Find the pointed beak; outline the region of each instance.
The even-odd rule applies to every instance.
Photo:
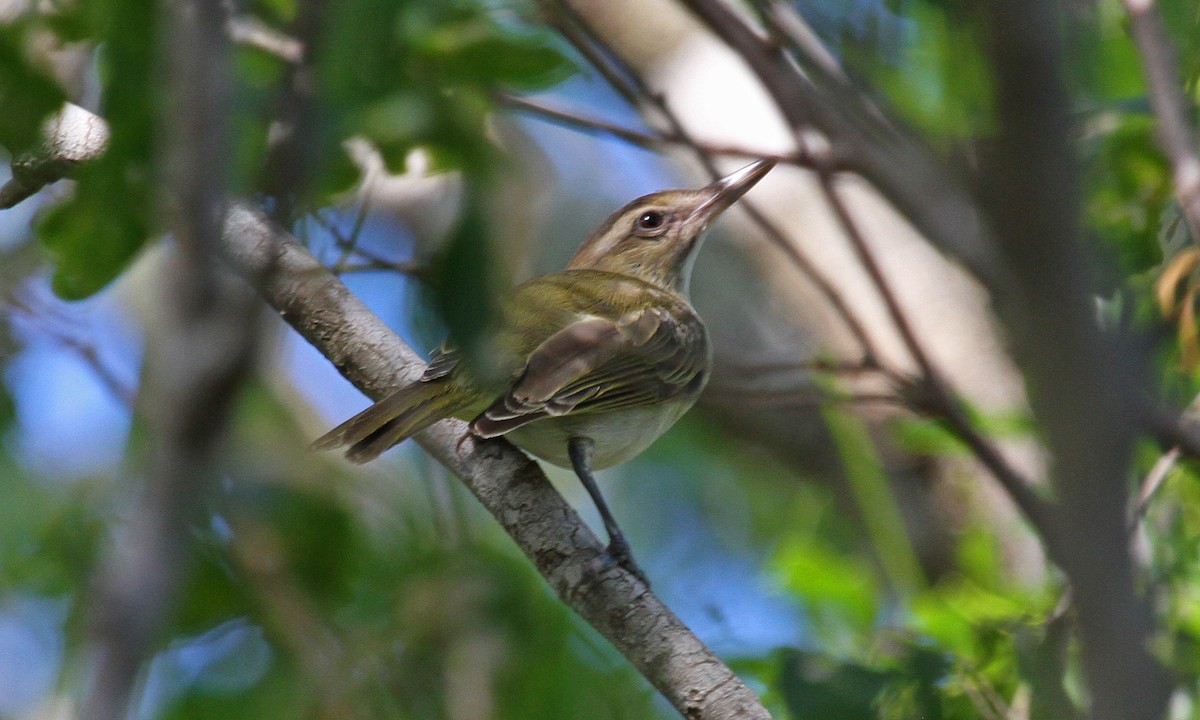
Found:
[[[758,160],[712,183],[701,190],[705,197],[691,214],[691,220],[701,222],[706,226],[741,197],[764,177],[777,163],[773,160]]]

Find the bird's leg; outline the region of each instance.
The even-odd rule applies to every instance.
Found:
[[[622,567],[639,578],[645,583],[649,584],[645,575],[633,559],[628,542],[619,527],[600,491],[592,470],[592,462],[594,451],[594,442],[588,437],[571,437],[568,441],[568,452],[574,469],[578,477],[592,499],[602,519],[609,538],[608,554]]]

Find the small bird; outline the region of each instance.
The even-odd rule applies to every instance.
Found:
[[[709,378],[711,349],[704,324],[689,303],[689,280],[700,241],[712,222],[772,169],[774,162],[763,159],[702,188],[664,191],[640,197],[614,213],[584,241],[565,271],[535,278],[512,289],[500,306],[499,320],[487,346],[486,368],[444,345],[436,352],[419,380],[400,388],[312,443],[314,451],[346,447],[346,458],[362,464],[434,423],[452,416],[470,421],[469,433],[482,439],[504,436],[529,453],[560,466],[573,468],[595,503],[609,536],[608,556],[644,579],[595,481],[593,470],[615,466],[641,453],[693,405]]]

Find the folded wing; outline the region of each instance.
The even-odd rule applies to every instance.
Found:
[[[705,330],[692,313],[679,318],[664,307],[648,307],[628,312],[616,320],[592,316],[578,320],[549,337],[530,354],[524,370],[508,392],[504,394],[472,422],[472,432],[482,437],[496,437],[540,418],[638,407],[695,393],[703,386],[707,364]]]

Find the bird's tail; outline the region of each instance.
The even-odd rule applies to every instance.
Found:
[[[397,390],[319,438],[310,445],[311,450],[320,451],[346,447],[345,457],[353,463],[365,463],[376,458],[386,450],[436,422],[451,416],[470,406],[473,399],[446,381],[422,382],[418,381]]]

